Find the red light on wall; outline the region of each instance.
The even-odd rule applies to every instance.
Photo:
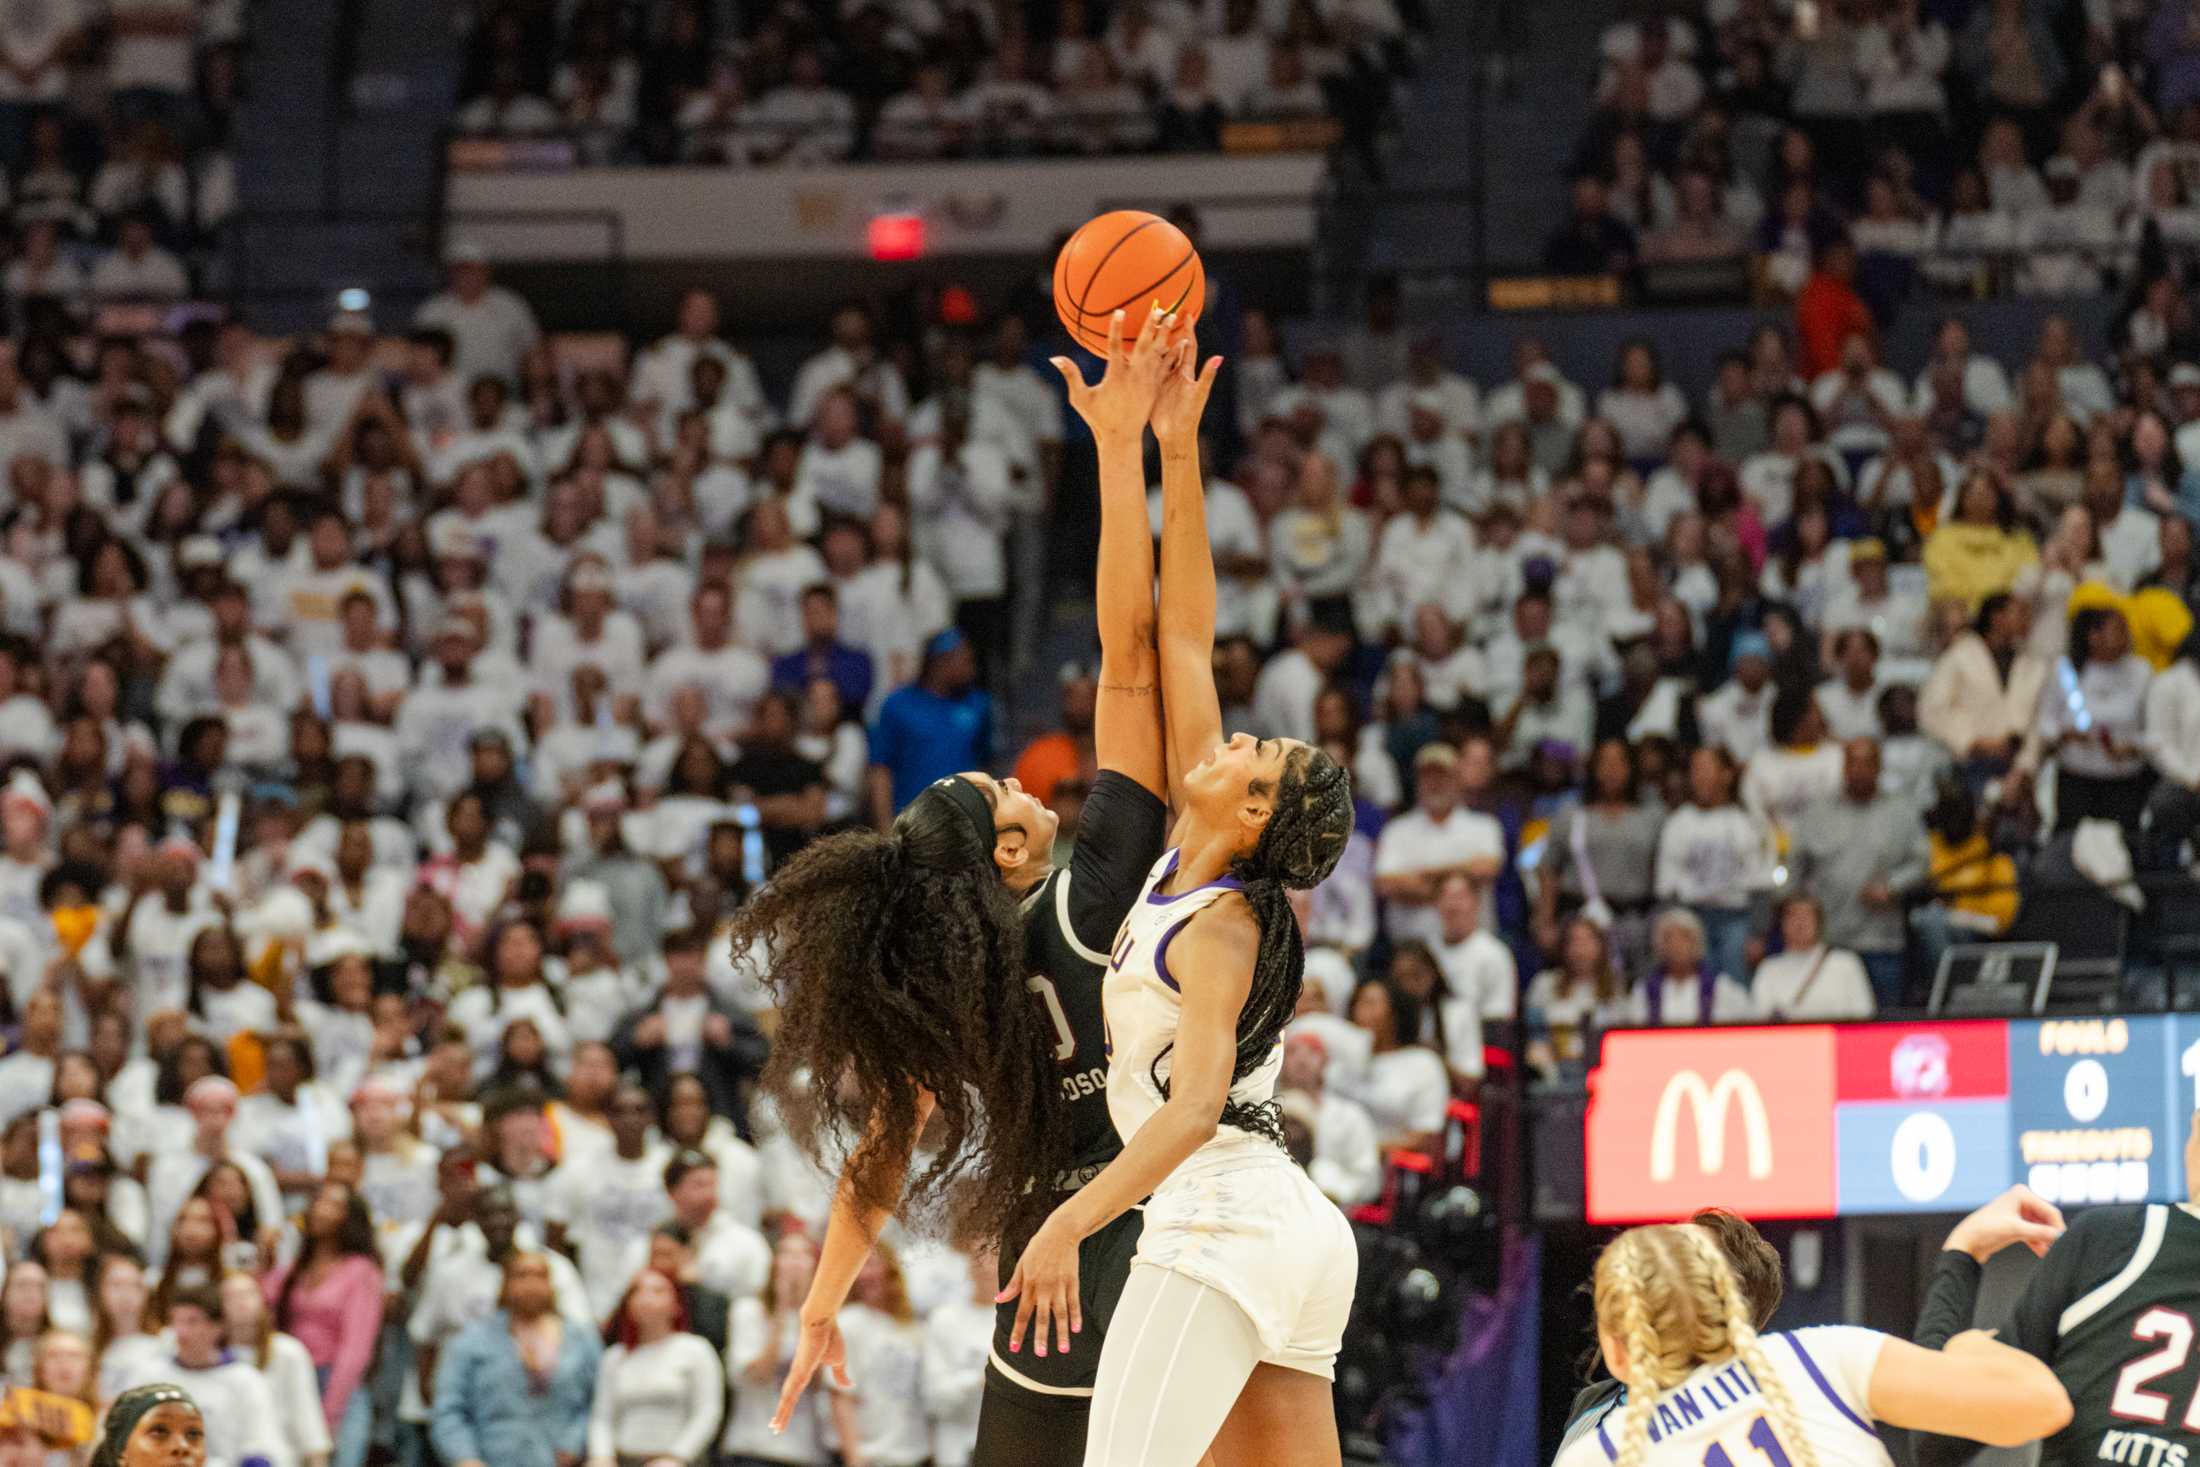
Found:
[[[924,256],[926,243],[925,222],[922,215],[913,213],[889,213],[872,216],[867,225],[867,246],[871,259],[882,262],[915,260]]]

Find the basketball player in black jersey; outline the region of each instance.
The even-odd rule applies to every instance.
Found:
[[[2065,1230],[2056,1208],[2020,1187],[2009,1194],[2037,1226],[2029,1243],[2045,1255],[2015,1305],[2001,1338],[2048,1364],[2068,1392],[2074,1412],[2068,1425],[2042,1444],[2041,1467],[2200,1467],[2200,1232],[2195,1203],[2095,1207],[2077,1215]],[[1917,1342],[1932,1348],[1971,1325],[1986,1249],[1968,1248],[1953,1234],[1939,1258],[1918,1327]],[[1918,1467],[1957,1467],[1977,1450],[1973,1443],[1934,1437],[1918,1441]],[[2200,1116],[2196,1116],[2184,1155],[2187,1184],[2200,1203]]]
[[[797,855],[735,923],[735,944],[766,943],[782,1013],[776,1092],[800,1113],[805,1089],[826,1116],[789,1127],[814,1155],[830,1156],[832,1127],[863,1134],[846,1163],[773,1427],[782,1428],[821,1365],[848,1387],[836,1317],[869,1249],[901,1198],[916,1137],[937,1117],[931,1140],[942,1158],[915,1177],[915,1192],[952,1176],[959,1165],[992,1194],[999,1257],[1014,1261],[1056,1202],[1098,1173],[1122,1148],[1106,1104],[1106,1043],[1100,991],[1114,937],[1165,843],[1166,787],[1154,620],[1154,566],[1143,470],[1143,434],[1162,380],[1171,321],[1156,310],[1132,348],[1121,346],[1122,312],[1116,314],[1106,375],[1089,388],[1073,362],[1055,359],[1098,450],[1102,524],[1096,599],[1102,654],[1094,727],[1097,771],[1068,867],[1046,870],[1053,818],[1015,783],[974,773],[940,781],[904,810],[891,837],[843,836]],[[999,1309],[972,1467],[1075,1467],[1083,1461],[1086,1420],[1104,1332],[1136,1251],[1141,1215],[1132,1210],[1080,1247],[1083,1330],[1068,1351],[1043,1338],[1012,1348],[1013,1301]],[[940,905],[965,909],[945,927],[977,993],[928,992],[938,1023],[912,1004],[898,1051],[863,1008],[893,1008],[938,979],[896,945],[905,928],[942,925]],[[993,902],[980,885],[1015,894],[1020,954],[985,955],[999,938]],[[974,1033],[970,1020],[1009,982],[1024,992],[1021,1010],[997,1009],[994,1033]],[[987,1176],[1005,1154],[1047,1161],[1047,1175]],[[975,1116],[964,1091],[977,1090],[997,1113],[1025,1100],[1024,1112]],[[846,1074],[850,1081],[834,1091],[810,1083],[809,1074]],[[1044,1071],[1041,1088],[1021,1087],[1028,1060]],[[1020,1043],[1035,1047],[1030,1056],[997,1052]],[[1046,1133],[1043,1146],[1018,1131]]]

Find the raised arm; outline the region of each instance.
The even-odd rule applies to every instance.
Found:
[[[1087,386],[1077,365],[1064,356],[1052,359],[1066,383],[1070,404],[1092,429],[1098,457],[1101,528],[1096,594],[1101,660],[1094,730],[1098,766],[1125,774],[1162,799],[1167,797],[1155,638],[1154,567],[1145,496],[1143,437],[1164,374],[1169,349],[1161,311],[1156,307],[1136,342],[1126,351],[1121,340],[1124,315],[1119,310],[1111,321],[1107,366],[1100,384]]]
[[[1188,331],[1176,347],[1151,417],[1162,458],[1163,513],[1157,643],[1165,713],[1169,780],[1173,805],[1184,772],[1203,760],[1224,738],[1213,674],[1216,580],[1206,519],[1198,437],[1201,418],[1222,360],[1214,356],[1194,375],[1198,346]]]

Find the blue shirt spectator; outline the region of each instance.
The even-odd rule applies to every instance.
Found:
[[[804,637],[803,647],[774,659],[772,666],[772,685],[800,695],[814,679],[824,677],[835,683],[844,708],[859,709],[867,707],[874,677],[870,655],[839,640],[837,596],[830,584],[813,585],[802,593],[801,609]]]
[[[539,1254],[517,1253],[506,1263],[503,1308],[465,1328],[452,1342],[438,1363],[430,1435],[437,1453],[447,1464],[485,1463],[500,1467],[549,1467],[586,1454],[588,1428],[602,1345],[592,1332],[561,1319],[555,1308],[547,1261]]]
[[[990,696],[976,687],[976,657],[960,632],[950,627],[932,637],[917,681],[890,694],[882,704],[871,734],[873,815],[882,827],[925,787],[943,777],[988,765],[992,754],[992,705]]]

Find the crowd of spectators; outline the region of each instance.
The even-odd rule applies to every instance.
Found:
[[[1072,0],[1043,6],[1018,0],[871,0],[855,4],[738,6],[706,0],[475,1],[464,7],[469,47],[455,130],[466,135],[571,137],[589,162],[706,162],[732,165],[813,164],[856,158],[887,160],[1216,150],[1228,122],[1336,120],[1361,146],[1372,149],[1427,13],[1420,0]]]
[[[1886,367],[1838,247],[1826,252],[1792,330],[1768,325],[1726,354],[1704,393],[1665,379],[1653,343],[1625,344],[1604,383],[1570,380],[1536,339],[1518,338],[1508,381],[1470,382],[1400,316],[1390,282],[1373,283],[1364,326],[1309,337],[1287,357],[1260,312],[1247,312],[1232,363],[1240,451],[1209,489],[1220,584],[1217,670],[1230,726],[1318,741],[1354,768],[1362,831],[1338,872],[1306,904],[1310,975],[1298,1034],[1321,1055],[1291,1067],[1337,1130],[1323,1173],[1354,1203],[1374,1197],[1386,1151],[1433,1147],[1496,1042],[1551,1078],[1579,1077],[1600,1026],[1855,1017],[1921,1005],[1942,953],[2011,931],[2026,881],[2176,877],[2190,867],[2200,773],[2200,640],[2192,637],[2200,482],[2200,366],[2147,351],[2086,352],[2068,320],[2046,315],[2028,359],[1980,354],[1961,319],[1948,318],[1911,374]]]
[[[880,821],[940,773],[995,764],[995,693],[1011,679],[1014,546],[1032,546],[1063,455],[1060,389],[1014,316],[882,346],[868,311],[849,307],[782,394],[720,330],[713,296],[690,291],[671,330],[626,359],[575,364],[462,240],[442,290],[392,336],[355,311],[290,344],[203,322],[172,338],[58,339],[59,314],[0,346],[0,439],[7,548],[0,558],[0,1074],[0,1379],[95,1404],[137,1381],[179,1378],[210,1406],[216,1461],[354,1466],[376,1449],[446,1466],[711,1459],[952,1466],[967,1457],[990,1333],[995,1261],[894,1232],[844,1319],[855,1389],[817,1392],[784,1437],[767,1428],[830,1192],[753,1092],[772,1017],[758,970],[718,933],[776,862],[826,830]],[[1071,739],[1054,792],[1089,778]]]
[[[11,312],[48,299],[75,306],[88,299],[179,300],[192,294],[191,273],[237,200],[232,134],[238,109],[245,24],[244,0],[46,0],[0,9],[0,207],[8,217],[8,260],[0,279]]]
[[[972,766],[1011,770],[1075,829],[1093,769],[1091,676],[1064,668],[1057,726],[1018,747],[1005,699],[1030,692],[1048,541],[1091,471],[1045,358],[1056,336],[1044,295],[988,304],[950,288],[897,317],[849,305],[788,382],[767,381],[700,289],[630,355],[549,339],[479,249],[453,241],[447,287],[405,323],[340,311],[312,338],[269,344],[238,324],[72,350],[46,317],[0,352],[0,997],[13,1048],[0,1061],[0,1379],[93,1402],[137,1380],[180,1376],[217,1408],[219,1461],[563,1464],[579,1459],[955,1465],[973,1427],[996,1263],[897,1229],[845,1320],[855,1389],[820,1391],[784,1438],[764,1429],[829,1193],[754,1089],[773,1021],[758,962],[720,936],[744,896],[805,841],[850,824],[880,824],[935,777]],[[1864,1016],[1912,1001],[1936,951],[2012,923],[2021,866],[2087,820],[2147,870],[2180,870],[2200,807],[2200,675],[2191,638],[2200,466],[2200,377],[2172,323],[2099,351],[2050,318],[2026,361],[1982,356],[1952,318],[1914,373],[1885,366],[1844,245],[1827,245],[1786,329],[1738,342],[1703,393],[1666,380],[1650,343],[1622,349],[1606,385],[1574,381],[1527,338],[1505,382],[1471,382],[1404,315],[1394,281],[1370,281],[1365,324],[1290,351],[1217,257],[1206,336],[1231,364],[1210,418],[1208,513],[1219,574],[1216,675],[1229,727],[1320,742],[1354,769],[1360,830],[1335,876],[1299,901],[1309,959],[1283,1080],[1293,1144],[1340,1205],[1376,1203],[1392,1158],[1437,1153],[1493,1063],[1577,1075],[1601,1026]]]
[[[1829,239],[1849,237],[1863,256],[1868,297],[1888,302],[1917,287],[1964,295],[2003,290],[2040,295],[2088,293],[2157,276],[2164,258],[2188,259],[2200,238],[2199,36],[2186,5],[2061,0],[1718,0],[1704,7],[1660,8],[1614,25],[1603,35],[1594,119],[1575,152],[1573,216],[1546,244],[1546,264],[1579,273],[1747,264],[1749,284],[1761,298],[1793,296]]]

